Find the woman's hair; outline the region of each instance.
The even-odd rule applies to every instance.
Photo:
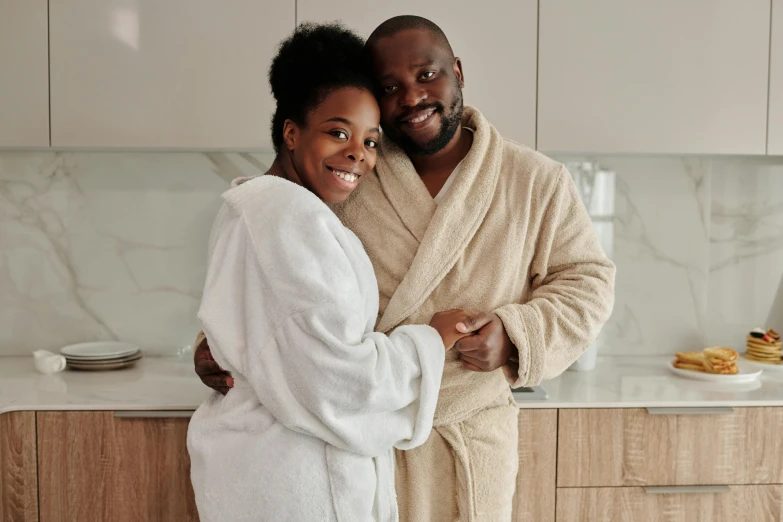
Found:
[[[299,25],[290,37],[281,42],[278,53],[273,59],[269,72],[269,81],[273,95],[276,100],[276,110],[272,120],[271,130],[274,149],[278,153],[283,141],[283,128],[285,120],[289,119],[300,125],[304,125],[309,112],[319,104],[334,90],[346,87],[354,87],[373,92],[373,87],[363,52],[364,42],[362,38],[338,23],[324,24],[303,23]]]

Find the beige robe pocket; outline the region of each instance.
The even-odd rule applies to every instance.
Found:
[[[397,453],[397,491],[400,508],[400,522],[510,522],[518,465],[518,410],[509,393],[505,393],[485,409],[463,422],[436,427],[427,443],[412,450]]]
[[[506,403],[501,405],[489,408],[461,423],[435,428],[452,446],[459,490],[458,497],[461,522],[491,522],[510,521],[512,505],[518,467],[518,408],[512,403]]]

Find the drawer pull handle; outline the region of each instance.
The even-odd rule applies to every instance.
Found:
[[[734,413],[734,408],[730,407],[651,407],[646,409],[648,414],[655,415],[724,415]]]
[[[706,485],[704,486],[675,486],[653,487],[645,487],[644,489],[646,494],[700,494],[731,493],[731,488],[726,485]]]
[[[133,411],[129,410],[127,411],[115,411],[114,414],[115,418],[126,419],[147,419],[188,418],[192,417],[194,411],[190,410],[173,410],[169,411],[161,410],[145,410]]]

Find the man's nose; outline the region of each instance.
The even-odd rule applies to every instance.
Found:
[[[419,86],[412,86],[405,89],[403,93],[402,100],[404,106],[410,107],[414,107],[418,105],[427,99],[427,94],[425,90]]]

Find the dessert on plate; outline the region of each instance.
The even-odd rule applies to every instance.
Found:
[[[739,372],[736,362],[740,356],[734,349],[718,346],[706,348],[701,351],[689,351],[676,353],[676,359],[672,364],[676,368],[713,374],[732,375],[736,374]]]

